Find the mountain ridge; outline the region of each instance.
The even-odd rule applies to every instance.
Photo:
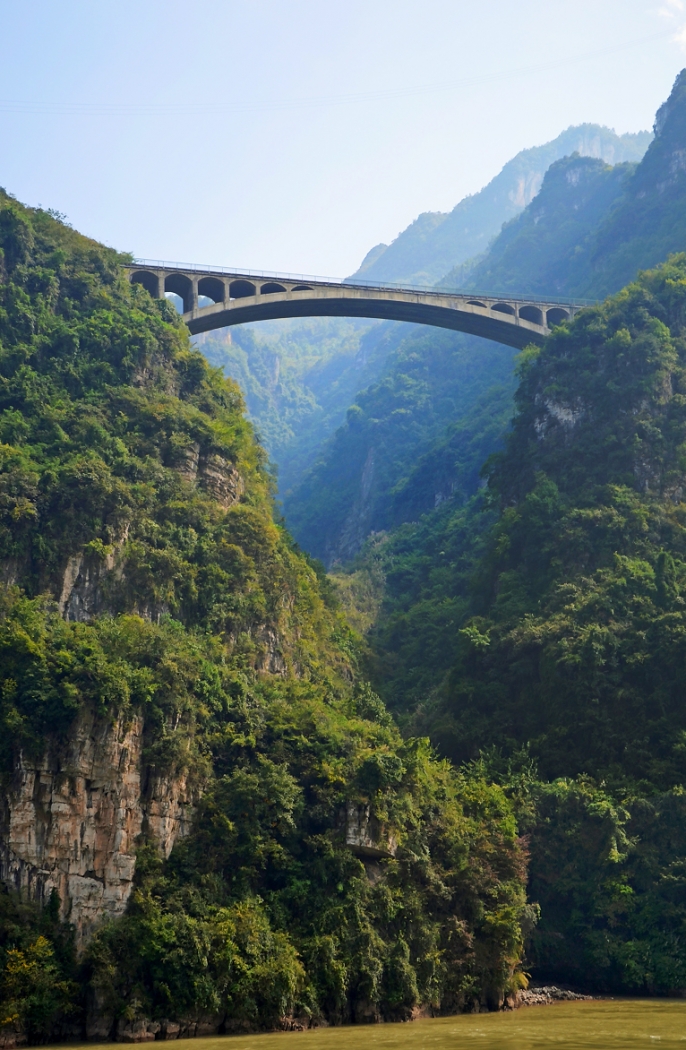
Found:
[[[553,140],[543,145],[522,150],[480,191],[463,199],[448,213],[424,212],[388,245],[378,245],[369,252],[358,269],[348,280],[363,276],[366,280],[393,281],[433,285],[455,267],[486,251],[490,242],[499,232],[503,224],[516,216],[533,200],[540,188],[545,172],[554,161],[572,153],[599,158],[610,164],[640,160],[652,137],[649,132],[628,133],[620,136],[610,129],[593,123],[569,127]]]

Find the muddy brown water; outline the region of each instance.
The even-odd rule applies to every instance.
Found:
[[[674,1047],[686,1050],[686,1000],[610,1000],[602,1001],[559,1003],[547,1006],[525,1007],[513,1012],[459,1016],[415,1021],[410,1023],[313,1029],[305,1032],[275,1033],[246,1036],[218,1036],[175,1041],[170,1045],[181,1050],[617,1050],[663,1050]],[[110,1046],[121,1050],[123,1044],[92,1044],[103,1050]]]

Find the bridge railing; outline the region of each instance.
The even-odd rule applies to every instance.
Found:
[[[360,278],[333,278],[320,276],[238,268],[173,261],[155,260],[135,258],[130,267],[179,270],[187,272],[268,279],[302,283],[312,283],[358,287],[379,291],[389,290],[467,296],[474,298],[502,299],[511,302],[556,304],[581,307],[598,305],[602,300],[585,298],[535,294],[527,295],[498,292],[474,291],[466,288],[430,285],[416,285],[405,282],[389,282],[381,283]]]

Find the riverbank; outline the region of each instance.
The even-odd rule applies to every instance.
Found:
[[[293,1039],[293,1050],[358,1050],[362,1040],[366,1050],[457,1050],[477,1039],[480,1050],[635,1050],[659,1041],[662,1050],[683,1049],[686,1032],[686,1001],[661,999],[643,1000],[555,1000],[551,999],[554,1010],[516,1010],[418,1020],[415,1024],[396,1023],[319,1028],[297,1033],[278,1032],[256,1035],[212,1036],[180,1041],[189,1050],[290,1050],[288,1041]],[[91,1044],[99,1050],[112,1050],[121,1044]],[[63,1043],[52,1050],[66,1050]]]

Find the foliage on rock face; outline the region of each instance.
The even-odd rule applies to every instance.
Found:
[[[128,917],[98,934],[90,948],[95,982],[113,1014],[135,999],[146,1016],[161,1017],[197,1010],[226,1016],[227,1027],[273,1023],[289,1012],[341,1021],[407,1017],[420,1001],[444,1010],[464,1008],[476,996],[495,1004],[509,982],[521,948],[523,855],[516,845],[511,807],[502,791],[480,779],[458,778],[447,765],[436,764],[422,742],[402,743],[390,724],[371,723],[354,712],[369,705],[368,693],[346,708],[324,707],[314,694],[302,695],[294,686],[271,688],[262,708],[246,707],[216,729],[213,746],[216,777],[202,801],[193,832],[163,865],[152,856],[143,868]],[[395,856],[364,864],[345,844],[346,817],[352,805],[355,816],[368,810],[381,828],[380,845],[395,841]]]
[[[302,547],[329,564],[349,561],[358,551],[368,535],[413,519],[455,493],[465,500],[478,486],[481,461],[497,448],[510,411],[514,350],[451,332],[427,334],[420,329],[404,339],[395,353],[390,355],[380,381],[360,393],[348,411],[346,423],[336,433],[300,486],[284,501],[285,517]],[[453,425],[463,415],[468,421],[464,428]],[[480,422],[469,430],[475,416]]]
[[[532,826],[531,896],[541,904],[541,923],[533,939],[533,957],[545,972],[615,990],[671,992],[685,983],[679,941],[686,917],[682,901],[683,823],[682,787],[686,779],[683,671],[686,654],[686,518],[684,513],[686,425],[686,256],[678,256],[553,335],[542,352],[524,355],[515,421],[506,450],[491,468],[490,493],[500,510],[464,596],[454,664],[414,722],[428,729],[443,752],[460,761],[493,749],[508,757],[526,750],[541,782],[530,789],[539,813]]]
[[[136,888],[125,918],[103,927],[78,965],[69,950],[67,929],[8,894],[0,919],[0,1020],[38,1039],[78,1021],[86,987],[110,1020],[210,1015],[232,1026],[267,1027],[293,1011],[337,1020],[408,1016],[421,1001],[440,1009],[460,1009],[478,998],[495,1006],[511,979],[521,951],[525,854],[518,842],[512,804],[501,789],[478,776],[459,776],[420,741],[403,741],[378,697],[354,679],[358,651],[323,579],[272,518],[271,482],[236,391],[193,350],[174,310],[127,283],[116,254],[82,238],[54,217],[0,197],[0,557],[6,583],[0,603],[0,773],[7,782],[19,749],[34,757],[65,740],[79,711],[87,707],[113,720],[142,715],[144,762],[159,771],[188,773],[203,790],[191,835],[164,862],[141,841]],[[378,846],[376,859],[360,858],[353,828]]]
[[[22,1032],[33,1042],[43,1042],[62,1025],[79,1021],[78,988],[72,978],[75,967],[70,931],[58,921],[59,901],[53,896],[45,908],[19,900],[15,894],[4,889],[0,895],[0,1032]]]

